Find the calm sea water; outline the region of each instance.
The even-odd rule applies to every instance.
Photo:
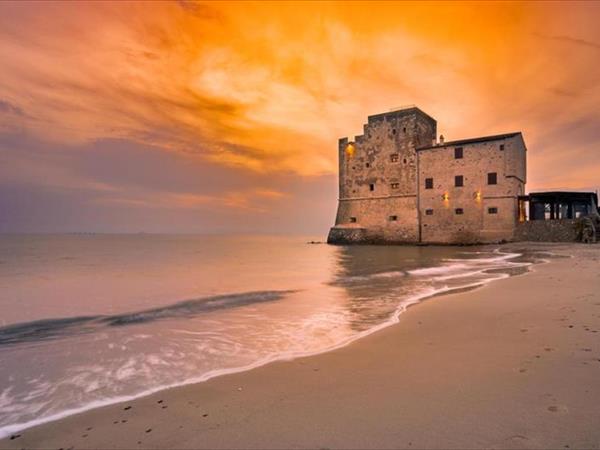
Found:
[[[275,360],[321,352],[344,345],[394,322],[406,307],[438,292],[480,285],[524,269],[531,263],[533,256],[502,252],[494,247],[479,248],[371,246],[340,247],[308,244],[309,237],[261,237],[134,235],[16,235],[0,237],[0,436],[40,423],[90,408],[150,393],[167,387],[205,380],[217,375],[251,368]]]

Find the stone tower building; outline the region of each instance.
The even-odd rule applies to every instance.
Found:
[[[369,117],[363,133],[352,142],[345,138],[339,140],[339,201],[335,225],[329,232],[328,243],[480,243],[512,240],[518,220],[518,196],[523,195],[526,178],[526,149],[521,133],[514,133],[449,142],[436,142],[436,121],[416,106]]]

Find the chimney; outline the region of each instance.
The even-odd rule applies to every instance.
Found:
[[[440,135],[439,141],[440,145],[443,145],[444,143],[444,136],[442,135]]]

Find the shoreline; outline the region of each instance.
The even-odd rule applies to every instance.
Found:
[[[232,380],[256,379],[256,372],[271,372],[284,365],[303,366],[314,360],[323,359],[338,359],[339,354],[356,353],[358,348],[370,347],[371,341],[382,340],[382,335],[403,333],[402,327],[394,327],[390,326],[402,321],[406,325],[410,318],[416,315],[415,311],[431,310],[433,304],[439,306],[449,299],[455,301],[474,296],[479,297],[484,297],[489,294],[490,286],[500,286],[504,283],[497,284],[489,281],[478,288],[469,290],[465,292],[437,292],[433,295],[426,296],[405,307],[405,311],[400,311],[396,314],[393,322],[368,331],[368,337],[362,336],[355,337],[351,341],[333,349],[325,350],[315,354],[305,356],[301,355],[264,362],[258,366],[230,374],[221,374],[206,381],[158,390],[153,393],[140,396],[133,400],[124,400],[137,410],[140,405],[146,406],[156,398],[161,396],[160,405],[163,401],[162,398],[179,397],[182,392],[195,392],[201,390],[211,390],[216,385],[228,384]],[[121,402],[88,410],[82,413],[71,415],[61,419],[32,427],[17,433],[21,435],[12,441],[8,438],[0,441],[3,447],[20,447],[53,446],[55,442],[59,446],[69,447],[68,442],[59,441],[67,438],[76,440],[75,446],[107,446],[107,441],[93,441],[91,432],[79,435],[67,433],[73,424],[77,424],[83,421],[94,422],[105,412],[116,413],[125,404]],[[495,281],[508,281],[516,279],[527,279],[545,268],[556,264],[560,266],[561,261],[557,260],[554,264],[539,264],[540,268],[528,266],[528,277],[510,276]],[[196,447],[205,445],[193,440],[176,441],[171,445],[165,446],[189,446]],[[573,250],[573,246],[557,245],[535,245],[542,251],[556,248]],[[148,441],[150,430],[141,435],[145,439],[140,441],[143,445],[158,446],[156,441]],[[135,443],[115,441],[109,446],[126,447]],[[423,300],[440,296],[446,296],[444,302],[428,302]],[[180,403],[179,408],[194,416],[193,412]],[[584,247],[575,247],[574,251],[581,250],[585,253],[588,249]],[[230,396],[243,391],[241,387],[233,391]],[[422,304],[423,308],[409,308],[415,304]],[[225,395],[220,401],[227,401],[229,396]],[[509,244],[501,249],[516,247]],[[153,438],[159,434],[155,433],[150,436]],[[464,286],[455,290],[465,290]],[[212,399],[218,403],[220,399]],[[419,312],[419,316],[426,313]],[[377,372],[377,367],[372,370]],[[173,408],[172,404],[168,405]]]
[[[278,354],[271,357],[259,360],[249,365],[227,369],[212,370],[201,376],[168,385],[159,386],[137,394],[121,396],[93,402],[81,407],[66,410],[47,417],[26,422],[0,427],[0,442],[5,439],[20,435],[26,430],[66,419],[72,416],[84,413],[108,406],[121,404],[133,401],[165,391],[207,382],[218,377],[243,373],[274,363],[289,361],[316,356],[341,349],[382,330],[398,324],[400,320],[400,316],[410,308],[435,298],[481,288],[495,282],[515,276],[523,276],[532,271],[535,265],[547,263],[551,261],[540,258],[535,262],[522,263],[523,273],[515,274],[502,273],[511,269],[509,268],[483,270],[500,271],[503,276],[482,280],[459,286],[443,288],[430,292],[423,292],[409,297],[402,302],[392,316],[384,322],[336,344],[320,350],[297,353]],[[505,258],[507,260],[523,256],[523,254],[517,254],[510,250],[506,252],[502,251],[502,247],[492,243],[491,247],[500,254],[512,255]]]

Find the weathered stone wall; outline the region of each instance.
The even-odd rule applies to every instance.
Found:
[[[417,186],[417,160],[416,147],[433,143],[436,135],[436,122],[416,107],[403,110],[371,116],[364,128],[364,134],[356,137],[352,143],[347,137],[339,140],[339,204],[336,219],[336,228],[340,229],[347,226],[364,228],[370,239],[388,239],[395,242],[418,242],[418,219],[416,202]],[[337,231],[329,234],[331,243],[340,233]],[[397,220],[389,220],[393,215]]]
[[[516,228],[515,235],[515,239],[521,241],[565,242],[574,242],[580,240],[580,234],[578,224],[578,219],[559,219],[557,220],[536,220],[519,223]]]
[[[518,208],[517,197],[524,193],[525,147],[520,134],[510,138],[459,145],[463,150],[463,158],[455,159],[455,145],[447,145],[435,147],[419,151],[419,209],[421,224],[421,241],[431,243],[464,243],[508,241],[513,239],[514,230],[518,219]],[[493,172],[497,173],[497,185],[488,185],[487,174]],[[455,176],[463,176],[463,187],[455,187]],[[426,189],[426,178],[433,178],[433,189]],[[489,208],[496,208],[496,214],[489,213]],[[462,209],[463,214],[455,213],[458,208]],[[502,151],[500,145],[505,145]]]
[[[520,134],[512,138],[502,140],[505,147],[504,156],[505,169],[504,173],[506,177],[514,177],[521,181],[524,185],[527,181],[526,172],[526,147],[521,134]]]
[[[416,195],[416,147],[430,143],[435,139],[436,127],[435,121],[417,110],[413,108],[369,117],[368,122],[364,127],[364,134],[356,137],[352,143],[347,137],[339,140],[340,194],[340,198],[368,198],[395,195]],[[374,191],[370,190],[370,184],[374,184]],[[391,185],[398,184],[397,188]]]
[[[379,198],[357,199],[347,199],[339,201],[337,226],[359,226],[366,229],[371,239],[389,240],[396,242],[418,242],[418,225],[417,218],[416,195],[402,197],[396,196],[392,197],[386,196]],[[353,217],[357,220],[354,224],[349,219]],[[396,220],[391,220],[394,215]]]

